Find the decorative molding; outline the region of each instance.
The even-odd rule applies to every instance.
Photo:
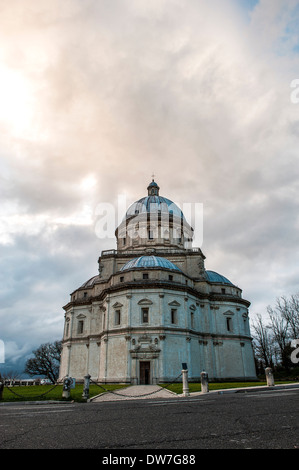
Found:
[[[223,312],[223,315],[233,316],[234,314],[235,313],[230,310],[229,310],[225,312]]]
[[[138,339],[139,344],[141,342],[146,342],[150,343],[152,342],[152,338],[148,335],[146,334],[142,334],[144,335],[141,335]]]
[[[153,303],[150,299],[144,298],[145,299],[141,299],[138,303],[138,305],[152,305]]]

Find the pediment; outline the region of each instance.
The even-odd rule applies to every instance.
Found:
[[[138,303],[138,305],[151,305],[154,303],[149,299],[143,298],[145,299],[141,299]]]
[[[77,315],[76,318],[78,319],[82,319],[86,318],[86,315],[85,315],[81,313]]]
[[[175,300],[173,301],[168,303],[169,306],[174,307],[179,307],[181,304]]]
[[[235,315],[233,314],[235,313],[230,310],[227,311],[222,314],[225,315],[230,315],[228,316]]]
[[[117,302],[115,303],[114,303],[112,307],[116,309],[119,308],[123,307],[123,304],[119,303],[121,302]]]

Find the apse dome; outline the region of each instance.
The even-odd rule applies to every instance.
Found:
[[[233,285],[232,282],[222,275],[216,272],[208,270],[206,270],[207,277],[209,282],[214,283],[231,285],[231,286]]]
[[[142,257],[135,258],[127,262],[127,263],[119,270],[124,271],[136,268],[144,269],[151,268],[160,268],[172,270],[181,271],[177,266],[172,263],[172,262],[165,258],[154,256],[140,256]]]

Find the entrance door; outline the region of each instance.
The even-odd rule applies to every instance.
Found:
[[[145,385],[150,384],[150,362],[148,361],[141,361],[140,364],[140,384],[141,384]]]

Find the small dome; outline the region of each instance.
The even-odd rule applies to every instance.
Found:
[[[160,257],[154,256],[143,256],[136,258],[127,262],[120,270],[123,271],[132,269],[137,268],[145,269],[150,268],[160,268],[180,271],[180,269],[170,261],[168,259]]]
[[[213,283],[217,283],[224,284],[233,285],[227,278],[223,276],[216,272],[207,270],[206,272],[207,276],[209,282]]]
[[[99,275],[95,275],[97,276],[94,276],[79,287],[82,288],[93,287],[93,286],[96,282],[96,281],[100,280],[100,279]]]

